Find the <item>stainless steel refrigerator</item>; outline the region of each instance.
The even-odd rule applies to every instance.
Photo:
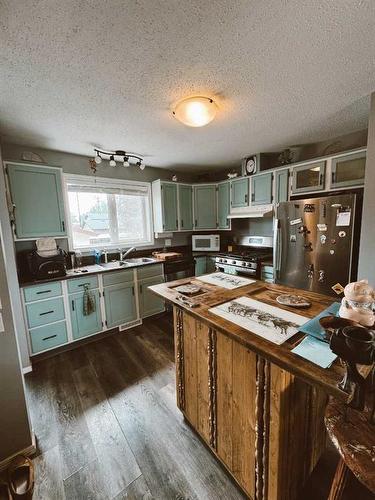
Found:
[[[338,284],[344,287],[347,283],[356,279],[357,275],[361,201],[356,194],[341,194],[338,195],[285,202],[279,204],[276,209],[276,216],[274,226],[274,268],[275,282],[293,287],[332,295],[336,295],[332,287]]]

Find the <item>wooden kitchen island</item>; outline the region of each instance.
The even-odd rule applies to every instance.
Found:
[[[278,305],[275,299],[281,293],[298,291],[260,281],[234,290],[229,290],[190,278],[149,287],[152,291],[173,304],[175,345],[177,404],[184,416],[249,497],[255,500],[297,500],[301,489],[326,446],[326,436],[323,418],[328,394],[346,402],[348,395],[337,387],[343,375],[343,369],[337,360],[330,369],[323,369],[290,352],[304,335],[298,334],[282,345],[276,345],[210,312],[210,308],[239,297],[247,296],[271,305],[313,318],[333,302],[332,298],[308,292],[299,291],[312,302],[311,308],[300,311]],[[205,289],[204,293],[194,298],[195,308],[181,302],[174,287],[187,283],[197,284]]]

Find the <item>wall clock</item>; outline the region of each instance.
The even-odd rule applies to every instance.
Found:
[[[257,159],[255,155],[251,156],[244,159],[242,165],[242,174],[243,176],[248,175],[252,175],[256,173],[257,169]]]

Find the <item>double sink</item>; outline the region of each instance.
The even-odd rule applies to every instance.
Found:
[[[106,269],[114,269],[132,267],[150,263],[157,262],[157,260],[152,258],[132,258],[128,259],[125,259],[121,261],[116,261],[105,263],[98,264],[102,267]]]

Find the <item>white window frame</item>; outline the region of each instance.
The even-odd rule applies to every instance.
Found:
[[[124,248],[135,246],[136,248],[154,246],[154,232],[153,223],[152,202],[151,183],[147,182],[101,177],[95,177],[86,175],[70,174],[64,174],[63,177],[65,210],[68,240],[68,245],[70,250],[79,251],[83,253],[88,253],[94,249],[105,250]],[[70,216],[70,211],[68,193],[68,183],[74,183],[89,186],[111,187],[124,188],[130,185],[134,187],[139,186],[147,189],[148,205],[149,234],[149,238],[146,242],[130,241],[125,243],[101,244],[90,245],[83,247],[74,248],[73,238],[73,234]]]

